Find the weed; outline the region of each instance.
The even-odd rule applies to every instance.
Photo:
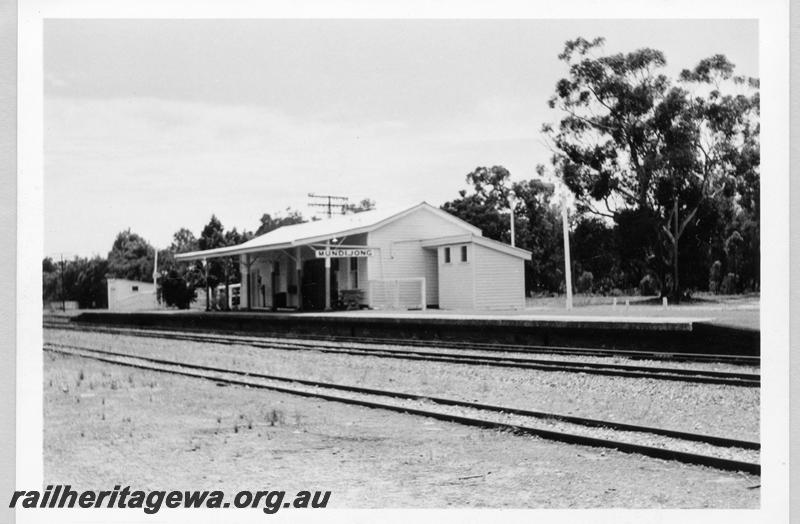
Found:
[[[82,381],[83,381],[85,377],[84,371],[82,368],[79,372],[79,380]]]
[[[282,424],[284,421],[284,413],[280,410],[273,409],[267,414],[266,419],[270,426],[274,426],[277,424]]]
[[[129,384],[132,385],[134,384],[134,379],[133,374],[129,374],[128,379]]]
[[[238,433],[239,429],[239,428],[238,424],[235,424],[233,430],[234,428],[234,433]]]

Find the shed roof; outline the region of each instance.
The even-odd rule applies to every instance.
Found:
[[[195,260],[288,248],[322,242],[333,238],[369,232],[401,218],[419,209],[426,209],[436,214],[443,219],[456,224],[463,228],[466,234],[480,237],[482,233],[480,229],[426,202],[407,208],[390,208],[378,209],[347,215],[338,216],[325,220],[314,221],[281,227],[238,245],[207,250],[184,253],[176,255],[177,260]]]
[[[513,256],[525,259],[530,259],[532,252],[519,248],[491,239],[481,236],[477,236],[469,234],[464,235],[458,235],[422,240],[421,244],[423,248],[431,248],[455,244],[474,243],[481,246]]]

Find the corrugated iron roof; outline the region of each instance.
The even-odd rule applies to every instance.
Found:
[[[195,260],[278,249],[282,249],[324,241],[333,238],[368,232],[376,229],[387,223],[400,218],[420,208],[428,209],[445,219],[458,224],[471,234],[478,236],[482,234],[480,229],[426,202],[411,207],[378,209],[282,227],[254,238],[237,246],[229,246],[210,250],[190,252],[176,255],[177,260]]]

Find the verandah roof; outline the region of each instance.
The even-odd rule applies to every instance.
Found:
[[[347,215],[338,216],[325,220],[321,220],[281,227],[236,246],[228,246],[214,249],[184,253],[176,255],[177,260],[189,261],[284,249],[314,244],[335,238],[370,232],[390,222],[398,219],[420,208],[428,209],[443,218],[459,225],[469,234],[480,237],[481,230],[462,220],[425,202],[408,208],[378,209]]]

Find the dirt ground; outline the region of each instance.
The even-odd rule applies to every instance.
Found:
[[[135,489],[221,489],[229,493],[242,489],[332,490],[330,507],[371,508],[493,507],[498,508],[584,508],[607,507],[654,508],[758,508],[760,478],[604,450],[570,445],[430,420],[418,417],[238,387],[220,387],[212,383],[48,353],[44,357],[45,483],[68,483],[80,488],[107,488],[116,484],[130,485]]]
[[[133,354],[305,379],[475,401],[524,409],[551,412],[759,441],[760,389],[756,388],[584,374],[404,360],[324,353],[315,351],[291,351],[271,350],[243,345],[228,345],[72,331],[45,330],[45,341],[126,352]]]

